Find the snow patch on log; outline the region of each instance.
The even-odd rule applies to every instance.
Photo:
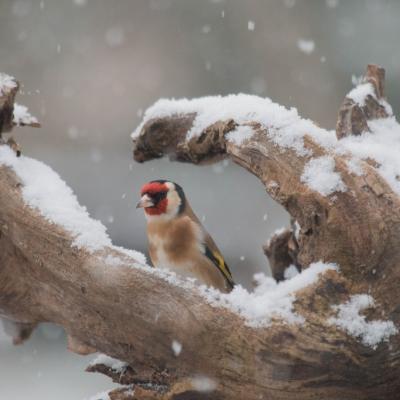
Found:
[[[360,84],[353,89],[345,96],[351,99],[356,103],[361,106],[365,106],[365,101],[367,97],[367,96],[371,96],[375,97],[375,91],[373,86],[371,83],[367,82],[368,83],[364,83]]]
[[[234,131],[228,133],[227,138],[227,140],[234,143],[239,146],[246,140],[249,140],[254,134],[255,133],[252,127],[247,125],[242,125],[237,127]]]
[[[288,109],[265,98],[243,94],[223,96],[213,96],[194,99],[190,100],[186,99],[175,100],[161,99],[146,110],[142,122],[132,134],[132,139],[137,139],[140,135],[145,124],[152,119],[180,116],[194,115],[194,120],[191,128],[187,134],[186,141],[201,134],[205,129],[219,121],[233,120],[238,126],[237,130],[227,134],[227,140],[238,146],[246,146],[245,139],[251,139],[250,132],[245,127],[255,123],[260,125],[261,129],[265,129],[267,136],[283,149],[291,149],[301,156],[312,156],[312,151],[304,147],[304,139],[306,135],[332,155],[345,155],[358,160],[375,160],[378,165],[378,171],[396,193],[400,195],[400,156],[400,126],[392,115],[390,106],[385,99],[376,97],[373,86],[369,83],[363,83],[348,94],[362,105],[367,95],[373,96],[384,107],[390,117],[367,121],[370,132],[357,136],[352,135],[338,140],[334,131],[322,129],[309,120],[301,118],[295,108]],[[362,176],[362,166],[355,162],[348,162],[349,172],[358,175]],[[336,189],[343,191],[343,185],[339,182]]]
[[[289,265],[284,271],[284,278],[287,279],[291,279],[299,274],[299,271],[295,265]]]
[[[89,363],[89,367],[101,364],[105,366],[118,373],[121,373],[128,365],[127,363],[114,358],[109,356],[105,354],[100,354],[94,359]]]
[[[195,117],[192,126],[187,135],[188,140],[201,134],[203,130],[219,121],[233,120],[240,126],[254,122],[269,130],[270,137],[281,147],[292,148],[301,155],[309,155],[310,151],[304,148],[303,138],[305,134],[312,136],[319,144],[326,146],[332,146],[336,141],[335,132],[321,129],[311,121],[300,117],[296,108],[288,109],[272,101],[268,98],[262,98],[257,96],[244,94],[231,95],[225,96],[211,96],[194,99],[182,99],[178,100],[160,99],[152,106],[146,110],[142,122],[130,136],[134,139],[139,136],[145,124],[151,119],[193,114]]]
[[[346,97],[352,100],[361,107],[365,107],[368,96],[370,96],[377,100],[379,104],[385,108],[385,110],[389,116],[393,116],[393,112],[392,108],[387,101],[383,98],[378,98],[372,83],[368,82],[360,83],[348,93]]]
[[[226,308],[241,315],[245,320],[247,325],[255,328],[269,326],[274,318],[290,324],[300,324],[305,322],[304,318],[293,311],[293,303],[296,298],[296,292],[316,282],[321,274],[329,270],[338,270],[338,267],[334,264],[318,262],[310,265],[310,267],[286,281],[276,282],[274,278],[268,277],[261,273],[255,275],[255,280],[258,285],[253,292],[250,292],[238,284],[230,293],[224,294],[209,288],[203,290],[203,293],[211,305]]]
[[[28,110],[29,109],[25,106],[15,103],[14,106],[13,116],[13,120],[14,124],[18,126],[29,125],[34,125],[39,123],[36,117],[32,116]]]
[[[13,77],[3,73],[0,73],[0,96],[2,96],[7,93],[11,90],[17,87],[17,83],[16,81]]]
[[[60,177],[60,176],[49,167],[43,163],[25,156],[17,157],[10,147],[3,145],[0,148],[0,164],[11,168],[22,182],[22,195],[24,200],[27,205],[39,211],[42,216],[48,221],[60,225],[73,236],[73,246],[92,252],[103,249],[105,247],[113,247],[104,225],[90,217],[86,208],[80,205],[74,193]],[[144,264],[146,261],[144,255],[136,251],[124,249],[125,254]],[[120,250],[118,247],[113,248]]]
[[[379,343],[388,341],[391,336],[397,334],[398,330],[392,321],[377,320],[367,321],[365,316],[360,314],[360,312],[367,309],[375,306],[374,300],[370,295],[364,294],[360,294],[356,295],[353,295],[347,303],[332,307],[337,313],[337,317],[331,317],[328,321],[330,324],[335,325],[345,331],[350,335],[361,339],[362,343],[366,346],[376,349]]]
[[[110,254],[108,254],[104,259],[105,263],[110,266],[117,267],[124,264],[124,261],[120,258],[116,256],[114,256]]]
[[[180,355],[183,346],[182,345],[179,341],[175,340],[173,340],[171,346],[172,349],[174,354],[176,357]]]
[[[193,389],[199,392],[208,393],[214,391],[217,387],[217,383],[215,380],[210,378],[206,376],[198,376],[191,378],[191,382]]]
[[[371,132],[366,132],[361,135],[355,136],[349,136],[344,138],[339,141],[337,150],[338,154],[349,154],[358,159],[371,159],[376,161],[378,165],[377,169],[380,174],[397,194],[400,194],[400,183],[399,179],[400,173],[400,125],[393,116],[388,118],[374,120],[367,122]]]
[[[341,178],[340,174],[335,171],[335,161],[333,157],[329,156],[324,156],[312,159],[305,165],[303,173],[300,180],[313,190],[319,192],[321,195],[326,196],[336,192],[345,192],[347,189]]]
[[[111,241],[106,232],[106,228],[98,221],[91,219],[85,207],[81,206],[73,192],[60,177],[60,176],[49,167],[43,163],[25,156],[17,157],[11,149],[7,146],[0,146],[0,164],[10,167],[17,175],[21,180],[23,185],[22,190],[23,198],[27,205],[38,210],[47,221],[54,223],[59,224],[74,236],[74,245],[79,248],[84,248],[93,251],[101,249],[106,246],[112,246]]]
[[[346,161],[346,163],[347,167],[350,173],[351,173],[357,176],[361,176],[364,174],[360,160],[354,157],[353,157]]]

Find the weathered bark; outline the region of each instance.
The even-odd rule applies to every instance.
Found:
[[[8,89],[4,88],[0,93],[0,111],[1,109],[0,118],[0,142],[2,137],[2,133],[11,131],[14,125],[13,120],[14,101],[20,85],[16,82],[16,86],[12,88]]]
[[[292,222],[292,228],[276,234],[263,246],[263,251],[268,258],[272,276],[278,281],[284,280],[284,272],[290,265],[294,265],[298,271],[301,271],[301,266],[298,260],[299,245],[296,238],[295,231],[296,228]]]
[[[381,67],[374,65],[368,65],[365,76],[362,81],[362,83],[370,83],[373,87],[376,97],[376,98],[370,95],[367,96],[364,107],[357,104],[350,98],[346,97],[339,111],[339,113],[336,128],[337,137],[340,138],[351,135],[360,135],[362,132],[369,131],[368,120],[388,117],[388,113],[384,106],[379,101],[385,99],[384,88],[385,70]]]
[[[225,135],[237,126],[235,121],[221,121],[209,127],[198,137],[185,140],[195,115],[183,115],[148,121],[135,143],[134,157],[140,162],[169,153],[180,160],[196,163],[210,162],[228,156],[257,176],[274,199],[284,206],[301,227],[298,242],[297,262],[305,269],[310,263],[321,260],[339,263],[342,272],[329,271],[315,284],[296,294],[295,310],[306,319],[303,325],[287,325],[276,319],[268,328],[249,328],[236,313],[211,306],[195,291],[173,285],[144,269],[128,268],[135,261],[113,247],[92,254],[72,247],[73,238],[61,227],[50,223],[37,212],[24,204],[18,179],[7,167],[0,167],[0,313],[20,323],[33,324],[47,321],[62,325],[70,335],[87,345],[129,363],[131,370],[124,377],[124,383],[136,385],[135,394],[126,389],[114,391],[110,398],[126,400],[152,398],[193,399],[197,398],[228,399],[354,399],[395,398],[400,388],[400,335],[392,336],[390,343],[381,343],[377,351],[364,346],[327,322],[333,304],[344,303],[352,293],[369,292],[377,299],[377,314],[400,324],[400,301],[396,296],[400,282],[399,258],[400,200],[372,165],[365,163],[363,177],[350,174],[342,156],[335,155],[336,167],[349,190],[338,194],[334,201],[307,188],[300,180],[301,172],[309,157],[299,155],[292,150],[279,148],[259,125],[253,124],[256,134],[240,145],[227,141]],[[217,388],[211,394],[195,392],[189,378],[201,375],[213,378]],[[107,254],[117,255],[126,262],[119,268],[111,268],[104,262]],[[323,155],[326,151],[307,137],[304,144],[316,156]],[[178,358],[171,349],[172,340],[178,340],[184,348]],[[109,369],[99,366],[94,369],[116,378]],[[156,387],[157,393],[148,392]]]
[[[14,120],[14,105],[15,97],[19,89],[19,83],[15,80],[15,87],[9,88],[3,88],[0,92],[0,145],[7,143],[16,153],[20,157],[21,151],[19,144],[15,141],[13,137],[9,137],[7,141],[2,137],[3,133],[7,133],[11,131],[17,124]],[[20,126],[28,126],[37,128],[41,125],[37,122],[23,123],[21,121]]]

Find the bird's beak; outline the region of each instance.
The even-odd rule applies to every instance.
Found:
[[[144,195],[143,195],[138,203],[137,202],[136,208],[142,208],[153,207],[154,205],[154,204],[150,197],[146,194]]]

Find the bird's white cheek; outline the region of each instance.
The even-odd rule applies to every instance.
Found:
[[[176,191],[169,191],[167,197],[167,201],[168,199],[166,214],[171,215],[169,216],[175,217],[178,213],[179,208],[181,203],[181,198],[180,200],[179,196]]]

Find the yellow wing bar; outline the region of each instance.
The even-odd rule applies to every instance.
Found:
[[[233,288],[235,284],[233,280],[232,275],[227,264],[226,263],[224,259],[220,253],[215,251],[211,251],[209,247],[207,245],[205,248],[205,254],[221,272],[227,281],[230,287]]]

